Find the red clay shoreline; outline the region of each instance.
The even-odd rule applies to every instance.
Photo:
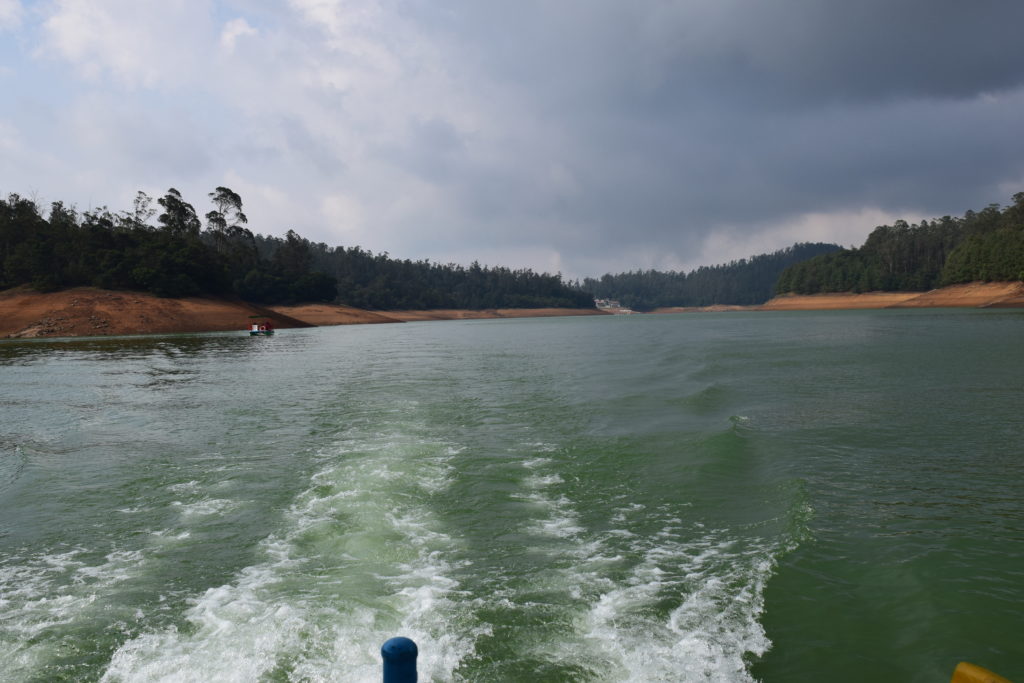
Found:
[[[858,294],[848,293],[805,295],[787,295],[776,297],[757,309],[769,311],[796,310],[831,310],[854,309],[966,307],[977,308],[1009,308],[1024,307],[1024,281],[1010,282],[976,282],[949,286],[925,292],[875,292]]]
[[[267,319],[280,329],[347,324],[371,324],[451,320],[598,315],[612,315],[607,311],[592,309],[529,309],[370,311],[334,304],[261,307],[238,300],[200,298],[164,299],[145,293],[79,288],[43,294],[24,287],[0,292],[0,338],[11,339],[189,333],[220,331],[244,331],[251,318]],[[1024,281],[957,285],[926,292],[882,292],[779,296],[760,306],[719,306],[657,309],[651,313],[680,313],[736,311],[782,311],[946,307],[1015,308],[1024,306]]]
[[[428,320],[538,317],[582,315],[608,315],[595,309],[496,309],[481,311],[442,310],[434,311],[368,311],[343,305],[327,304],[263,307],[239,300],[204,298],[167,299],[140,292],[106,290],[84,287],[42,294],[24,286],[0,292],[0,339],[16,339],[169,334],[227,331],[244,331],[252,320],[268,320],[278,329],[350,324],[373,324]]]
[[[949,286],[925,292],[881,292],[855,293],[832,293],[805,295],[788,294],[778,296],[761,305],[745,306],[718,305],[703,307],[676,307],[655,309],[652,313],[658,314],[739,311],[790,311],[937,308],[1015,308],[1024,307],[1024,281],[1010,282],[978,282]]]

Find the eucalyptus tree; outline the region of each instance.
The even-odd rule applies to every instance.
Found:
[[[129,229],[135,228],[146,230],[150,230],[149,221],[158,213],[156,209],[152,208],[153,198],[143,191],[139,190],[134,198],[132,211],[123,213],[122,225]]]
[[[215,208],[206,214],[208,230],[212,232],[221,232],[231,237],[236,236],[239,232],[249,232],[240,226],[248,223],[247,217],[242,210],[242,198],[228,187],[219,186],[208,195]]]
[[[165,196],[158,199],[158,203],[164,208],[164,212],[159,215],[158,220],[164,230],[176,236],[189,237],[198,237],[201,227],[201,223],[192,205],[184,201],[180,192],[174,188],[170,188]]]
[[[253,233],[245,226],[249,221],[243,210],[243,203],[239,194],[224,186],[219,186],[208,195],[215,209],[205,215],[207,222],[207,233],[211,239],[215,249],[227,258],[232,279],[244,278],[249,271],[258,265],[259,257]]]

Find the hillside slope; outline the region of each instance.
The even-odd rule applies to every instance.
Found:
[[[263,316],[279,328],[312,327],[310,323],[258,306],[239,301],[204,298],[169,299],[138,292],[113,291],[91,288],[77,288],[43,294],[24,287],[0,292],[0,338],[70,337],[85,336],[184,333],[213,331],[246,330],[252,316]]]

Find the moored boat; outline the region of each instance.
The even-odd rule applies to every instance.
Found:
[[[250,336],[270,336],[274,334],[274,330],[272,324],[269,320],[267,320],[261,323],[251,323],[249,331]]]

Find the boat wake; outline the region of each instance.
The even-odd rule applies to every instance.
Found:
[[[555,663],[579,679],[618,681],[748,681],[747,658],[763,654],[771,644],[758,620],[763,610],[763,591],[781,549],[776,540],[744,537],[728,530],[712,530],[679,517],[679,505],[665,505],[653,510],[627,500],[614,501],[606,529],[586,530],[574,504],[559,487],[563,480],[552,457],[536,457],[524,463],[529,472],[524,481],[525,497],[544,511],[544,518],[530,524],[530,532],[547,539],[544,545],[556,570],[543,579],[549,590],[558,590],[570,615],[558,637],[535,645],[532,656]],[[518,603],[517,596],[505,595],[511,605]]]
[[[471,606],[463,599],[450,557],[457,542],[431,513],[429,501],[444,494],[451,477],[450,461],[458,451],[447,443],[373,434],[351,439],[321,454],[322,466],[284,515],[281,531],[258,544],[258,562],[242,570],[230,583],[212,588],[194,599],[184,616],[184,626],[144,634],[123,644],[113,655],[103,681],[251,681],[265,677],[295,680],[363,681],[380,678],[380,643],[399,632],[419,642],[422,680],[450,680],[462,660],[473,654],[473,641],[488,629],[472,619]],[[214,501],[192,512],[207,512]]]

